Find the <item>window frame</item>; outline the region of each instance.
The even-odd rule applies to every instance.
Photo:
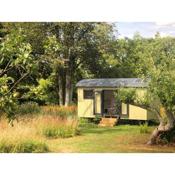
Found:
[[[83,99],[85,100],[92,99],[93,101],[94,97],[94,93],[93,89],[83,89]],[[90,95],[85,94],[89,91],[91,91],[92,94]]]

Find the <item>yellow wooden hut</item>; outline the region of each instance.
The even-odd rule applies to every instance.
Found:
[[[81,117],[89,118],[93,118],[98,115],[98,116],[107,117],[120,117],[121,119],[142,120],[150,120],[155,119],[155,118],[154,114],[149,111],[134,105],[121,103],[117,108],[116,105],[114,93],[117,91],[118,88],[136,88],[136,91],[141,95],[146,91],[147,83],[145,83],[142,79],[136,78],[106,78],[104,79],[84,79],[78,82],[76,86],[77,87],[78,97],[78,116]]]

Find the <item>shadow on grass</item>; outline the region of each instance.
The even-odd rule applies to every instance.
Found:
[[[125,133],[136,132],[134,133],[139,132],[139,126],[131,126],[127,125],[129,126],[124,125],[124,126],[107,127],[103,127],[87,128],[81,128],[82,134],[111,134],[109,133],[114,134]]]

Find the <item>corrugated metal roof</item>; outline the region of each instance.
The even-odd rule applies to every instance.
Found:
[[[109,87],[113,88],[118,87],[147,87],[147,83],[141,79],[139,78],[106,78],[102,79],[84,79],[80,81],[76,84],[76,87]]]

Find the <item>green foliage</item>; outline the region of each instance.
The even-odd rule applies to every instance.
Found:
[[[44,136],[48,137],[49,138],[67,138],[72,137],[76,135],[79,135],[80,134],[80,130],[77,128],[70,126],[57,127],[49,126],[51,127],[47,126],[49,127],[44,128],[42,132]]]
[[[97,124],[100,122],[101,118],[101,116],[97,115],[96,115],[94,119],[93,117],[93,121],[96,125]]]
[[[84,118],[80,118],[79,123],[79,127],[84,128],[94,128],[98,127],[98,125],[88,119]]]
[[[9,93],[10,88],[9,90],[8,84],[9,82],[13,82],[13,79],[11,77],[7,77],[6,75],[1,78],[0,79],[0,86],[1,84],[0,91],[0,109],[1,113],[5,113],[7,117],[9,120],[9,121],[13,119],[15,115],[15,111],[17,106],[15,95],[15,92],[11,93]]]
[[[42,153],[47,152],[49,151],[48,146],[44,143],[36,141],[30,140],[26,140],[28,141],[21,141],[18,143],[13,143],[6,141],[1,141],[0,144],[0,152],[3,153]]]
[[[33,102],[27,102],[25,103],[24,103],[18,106],[16,113],[18,115],[30,115],[37,114],[41,112],[41,109],[37,103]]]
[[[149,133],[149,129],[148,124],[146,121],[144,124],[140,124],[139,129],[141,134],[142,133]]]
[[[129,103],[133,102],[136,98],[136,90],[131,88],[120,88],[116,91],[115,96],[117,101],[121,101],[125,103]]]
[[[32,51],[31,45],[29,43],[25,42],[25,36],[23,35],[21,30],[11,30],[3,39],[1,43],[0,44],[0,110],[1,110],[6,113],[7,118],[11,121],[14,117],[15,115],[15,111],[17,103],[17,97],[16,88],[21,82],[29,73],[35,69],[36,65],[36,63],[31,53]]]
[[[22,96],[22,98],[27,100],[29,99],[36,102],[43,104],[55,104],[59,101],[56,99],[57,95],[53,88],[53,83],[54,83],[51,78],[45,79],[42,78],[38,80],[38,85],[36,86],[29,86],[30,90]]]
[[[58,97],[62,89],[63,101],[65,101],[66,91],[66,82],[71,85],[67,89],[71,92],[71,86],[73,89],[73,97],[76,98],[76,89],[75,85],[77,81],[84,78],[119,77],[139,77],[145,80],[149,80],[148,85],[147,92],[142,98],[132,89],[121,89],[117,92],[116,101],[119,102],[131,103],[146,107],[159,109],[161,107],[174,114],[175,110],[175,38],[169,37],[162,38],[157,33],[155,38],[143,38],[137,32],[132,39],[127,38],[121,39],[116,39],[115,26],[108,23],[71,23],[0,23],[0,30],[1,39],[0,46],[0,108],[1,114],[5,113],[9,120],[13,119],[18,102],[31,101],[35,101],[41,104],[58,104],[61,98]],[[66,116],[70,113],[65,111],[60,111],[55,115]],[[156,106],[152,103],[156,98]]]

